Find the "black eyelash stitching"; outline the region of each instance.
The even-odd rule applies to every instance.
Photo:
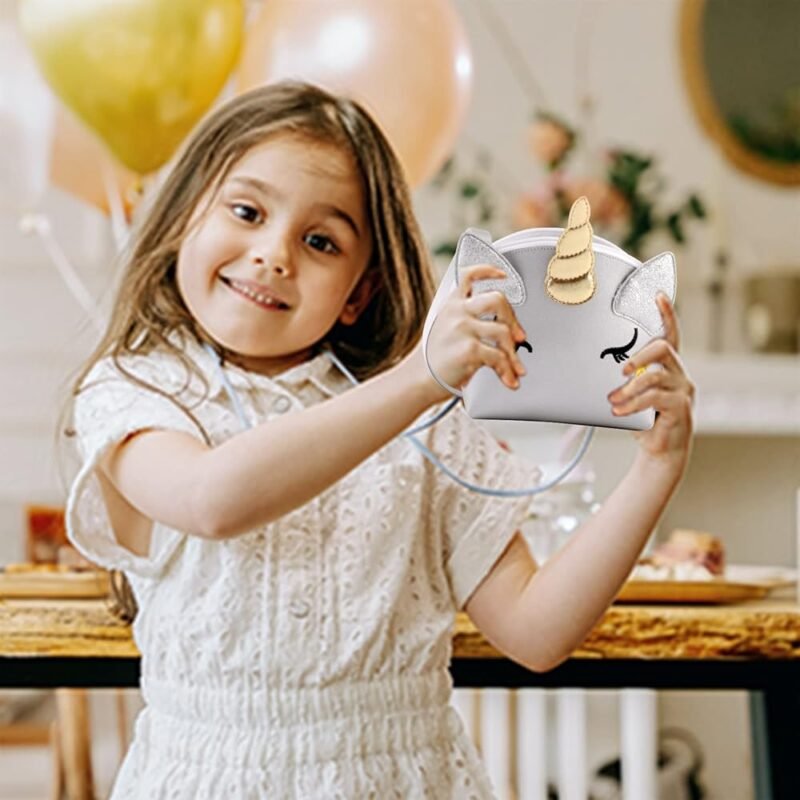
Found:
[[[519,350],[523,346],[529,353],[532,353],[532,347],[526,339],[525,341],[516,344],[515,348],[515,352]]]
[[[614,359],[616,363],[620,363],[629,357],[627,351],[631,349],[637,340],[638,334],[638,329],[634,329],[634,334],[632,340],[627,344],[621,347],[615,348],[606,348],[600,355],[601,359],[610,354]]]

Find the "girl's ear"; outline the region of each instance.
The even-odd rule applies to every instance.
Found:
[[[338,321],[344,325],[353,325],[380,287],[380,275],[375,269],[364,274],[352,292],[340,314]]]

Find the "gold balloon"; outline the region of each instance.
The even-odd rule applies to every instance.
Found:
[[[362,101],[381,126],[396,151],[412,186],[419,186],[440,167],[452,151],[468,107],[472,78],[472,60],[468,40],[459,16],[448,0],[266,0],[247,31],[242,56],[236,75],[237,92],[285,78],[303,79]]]
[[[20,0],[20,25],[46,79],[67,106],[97,133],[120,162],[142,175],[152,171],[166,162],[195,123],[211,105],[237,61],[241,45],[244,20],[243,0]]]

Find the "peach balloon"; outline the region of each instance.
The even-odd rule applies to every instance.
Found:
[[[286,78],[302,79],[358,100],[373,114],[394,147],[412,186],[418,186],[433,175],[450,155],[467,110],[471,90],[472,60],[468,41],[460,19],[449,0],[269,0],[263,3],[248,29],[235,81],[238,92]]]
[[[110,213],[109,201],[105,183],[104,170],[107,166],[111,171],[114,183],[123,201],[126,213],[129,218],[137,198],[136,188],[140,181],[138,176],[115,161],[101,142],[62,105],[57,104],[50,160],[50,179],[53,185],[98,208],[105,213]]]

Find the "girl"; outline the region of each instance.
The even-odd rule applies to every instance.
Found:
[[[287,83],[257,89],[220,107],[196,130],[144,219],[127,262],[108,330],[75,382],[74,427],[83,464],[67,498],[68,536],[89,559],[127,575],[138,609],[133,631],[142,659],[142,710],[112,798],[192,798],[491,798],[489,779],[449,702],[451,637],[455,611],[465,609],[488,638],[511,658],[535,670],[550,670],[579,644],[620,588],[681,477],[689,457],[693,388],[678,357],[678,325],[668,301],[661,305],[667,338],[651,341],[625,368],[659,362],[665,368],[633,379],[620,392],[620,414],[654,406],[660,413],[652,430],[636,434],[641,448],[631,470],[600,511],[539,571],[517,529],[531,501],[473,494],[440,473],[398,434],[450,396],[429,375],[418,341],[435,284],[400,166],[380,130],[358,104],[307,85]],[[452,386],[462,386],[480,366],[489,365],[512,387],[523,372],[514,348],[523,333],[502,293],[471,294],[473,281],[498,276],[494,268],[482,264],[466,271],[459,293],[444,306],[428,346],[433,367]],[[424,444],[473,483],[506,488],[528,487],[541,476],[536,467],[504,451],[485,429],[459,409],[423,433]],[[353,372],[361,383],[354,388],[342,368]]]

